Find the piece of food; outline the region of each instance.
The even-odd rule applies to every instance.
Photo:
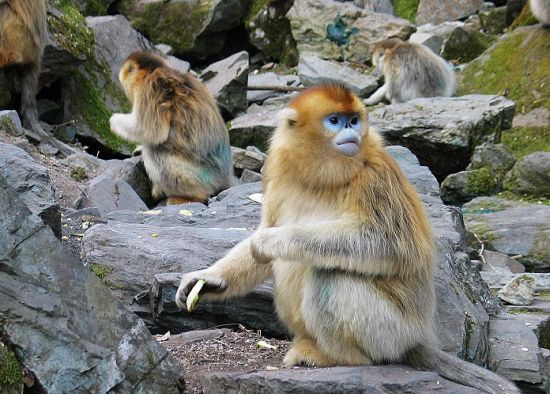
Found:
[[[261,349],[277,349],[277,347],[273,345],[268,344],[266,341],[261,340],[256,343],[256,348]]]
[[[202,289],[206,281],[200,278],[191,290],[188,295],[186,302],[187,312],[191,312],[194,308],[199,299],[199,293]]]

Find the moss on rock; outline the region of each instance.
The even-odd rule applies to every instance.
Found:
[[[94,36],[92,30],[88,27],[84,17],[80,13],[78,9],[72,0],[49,0],[49,3],[55,8],[62,12],[60,15],[56,15],[48,14],[48,24],[50,32],[62,48],[79,58],[88,58],[93,55],[94,47]]]
[[[517,127],[502,132],[502,142],[507,145],[509,150],[518,160],[525,156],[538,151],[543,151],[550,152],[550,127]]]
[[[468,178],[468,190],[473,194],[477,196],[488,195],[494,193],[494,191],[498,189],[502,178],[502,174],[497,173],[488,168],[484,167],[470,172]]]
[[[16,357],[5,345],[0,342],[0,392],[4,394],[18,394],[23,392],[23,373]]]
[[[532,15],[529,3],[528,1],[523,8],[519,16],[515,19],[510,28],[512,30],[517,28],[523,26],[533,25],[539,23],[538,20]]]
[[[415,23],[416,16],[420,0],[392,0],[395,15],[404,19],[406,19],[413,23]]]
[[[490,47],[494,42],[496,38],[477,31],[471,31],[461,28],[455,28],[447,40],[442,51],[441,56],[447,60],[462,63],[469,62],[477,57]]]

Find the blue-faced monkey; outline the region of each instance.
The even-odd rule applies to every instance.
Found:
[[[176,297],[177,304],[183,308],[190,290],[199,279],[205,279],[204,297],[208,299],[224,299],[245,294],[266,279],[272,278],[274,283],[274,300],[278,314],[293,335],[293,343],[283,362],[289,366],[303,364],[312,366],[367,365],[378,363],[406,363],[422,369],[434,370],[448,378],[490,393],[519,393],[513,384],[489,371],[461,360],[438,349],[433,326],[435,299],[433,272],[435,246],[429,221],[417,194],[396,163],[385,150],[380,136],[368,129],[366,107],[347,87],[336,84],[327,84],[311,88],[294,98],[281,113],[278,127],[273,136],[264,170],[264,194],[261,225],[253,235],[233,248],[226,256],[207,269],[183,275]]]
[[[132,112],[128,114],[113,114],[110,120],[111,130],[125,139],[143,144],[143,156],[145,168],[152,182],[152,195],[154,199],[168,198],[168,204],[178,204],[186,202],[205,202],[211,196],[229,187],[232,181],[233,170],[227,129],[213,97],[206,87],[191,74],[183,74],[168,67],[163,58],[147,52],[137,52],[130,55],[122,66],[118,77],[128,98],[132,104]]]

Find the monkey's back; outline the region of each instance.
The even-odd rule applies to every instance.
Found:
[[[435,54],[428,48],[422,45],[408,42],[402,42],[394,47],[386,56],[384,63],[384,73],[391,76],[389,87],[389,96],[393,98],[395,102],[405,102],[412,99],[420,97],[449,97],[454,94],[456,85],[454,73],[450,66],[441,58]]]

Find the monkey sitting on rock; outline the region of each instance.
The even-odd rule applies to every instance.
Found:
[[[176,297],[177,306],[184,308],[195,284],[203,285],[204,299],[219,300],[244,295],[268,278],[274,281],[274,301],[278,315],[293,335],[293,345],[284,358],[284,365],[332,366],[341,365],[367,365],[385,363],[405,363],[421,369],[434,370],[447,378],[489,393],[519,393],[514,385],[498,375],[439,350],[433,328],[435,297],[433,276],[435,247],[431,228],[419,197],[396,163],[385,150],[380,136],[368,128],[366,107],[347,87],[337,84],[326,84],[311,88],[294,98],[280,114],[278,126],[273,136],[264,170],[264,190],[261,225],[253,235],[236,246],[224,257],[208,268],[183,275]]]
[[[157,200],[168,197],[167,204],[179,204],[187,202],[205,202],[211,196],[229,187],[232,181],[233,171],[228,132],[213,97],[206,87],[191,74],[183,74],[167,66],[163,58],[147,52],[135,52],[128,57],[120,70],[119,77],[124,90],[132,105],[132,112],[128,114],[113,114],[110,120],[111,130],[125,139],[143,144],[142,154],[146,171],[152,182],[152,197]]]
[[[405,42],[397,38],[391,38],[376,43],[373,49],[372,58],[373,65],[383,72],[385,83],[370,97],[365,101],[365,105],[375,105],[385,99],[392,103],[400,103],[422,97],[450,97],[454,95],[456,87],[456,82],[454,72],[449,64],[427,47],[420,44]]]

